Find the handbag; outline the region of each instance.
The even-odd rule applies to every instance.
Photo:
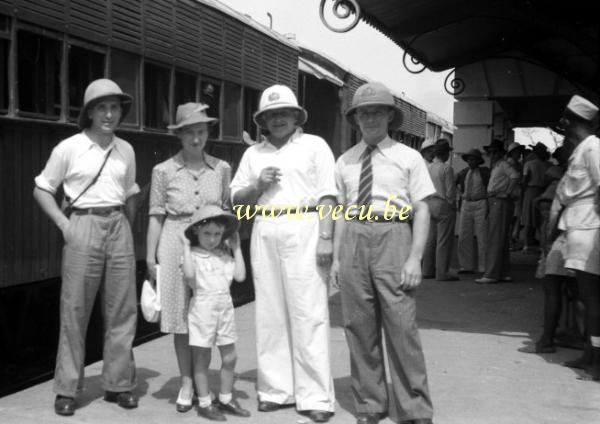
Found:
[[[111,153],[113,148],[111,148],[106,155],[102,164],[98,172],[93,179],[82,191],[75,199],[71,200],[68,196],[64,196],[61,203],[61,209],[65,216],[69,217],[73,210],[73,206],[80,197],[91,187],[96,183]]]
[[[156,267],[156,286],[154,287],[149,279],[146,279],[143,284],[140,300],[140,304],[143,316],[144,316],[145,320],[151,323],[155,323],[159,321],[161,308],[160,299],[160,272],[158,264]]]

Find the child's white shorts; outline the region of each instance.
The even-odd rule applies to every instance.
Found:
[[[231,297],[229,293],[221,293],[217,294],[200,294],[193,297],[190,302],[188,314],[189,344],[192,346],[204,347],[209,348],[213,346],[220,346],[235,343],[237,337],[235,325],[235,320],[234,309]]]

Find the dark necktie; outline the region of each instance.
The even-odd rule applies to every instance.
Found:
[[[371,159],[372,154],[376,146],[368,145],[362,155],[361,169],[357,202],[357,206],[365,205],[367,207],[371,204],[373,176],[372,170]]]

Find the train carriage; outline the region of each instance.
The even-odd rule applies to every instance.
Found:
[[[210,105],[210,115],[219,117],[219,124],[213,128],[207,148],[210,153],[236,166],[244,150],[242,130],[256,138],[258,133],[252,119],[262,89],[277,82],[296,88],[298,49],[283,37],[219,3],[205,0],[0,0],[0,200],[0,341],[0,395],[16,388],[12,383],[52,370],[58,331],[58,305],[62,240],[60,233],[35,203],[32,194],[34,177],[41,171],[53,147],[61,140],[77,132],[76,119],[82,106],[83,92],[90,81],[102,77],[111,78],[134,97],[133,108],[117,133],[132,144],[136,152],[138,181],[146,196],[153,166],[169,157],[180,148],[176,138],[167,131],[167,125],[173,123],[176,105],[188,101],[202,101]],[[138,260],[145,259],[145,231],[147,223],[147,200],[140,209],[133,229]],[[88,335],[88,361],[97,358],[101,344],[101,322],[95,310]],[[157,327],[140,320],[136,342],[157,331]],[[238,302],[253,298],[252,287],[233,294]]]

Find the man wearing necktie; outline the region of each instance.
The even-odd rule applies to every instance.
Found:
[[[461,156],[469,166],[460,172],[457,179],[462,193],[462,200],[459,226],[458,255],[460,267],[459,273],[485,272],[486,231],[487,195],[486,187],[489,181],[490,169],[481,165],[485,162],[480,151],[474,148]],[[477,264],[474,260],[473,236],[477,241]]]
[[[343,319],[350,352],[352,385],[358,424],[375,424],[389,413],[387,384],[383,363],[382,327],[385,335],[395,412],[400,423],[423,424],[431,423],[433,410],[428,388],[425,364],[416,322],[415,289],[422,282],[421,262],[429,225],[428,205],[422,200],[436,192],[424,161],[417,151],[390,138],[388,132],[398,128],[402,121],[402,114],[389,90],[380,83],[368,83],[358,89],[346,114],[349,123],[362,132],[362,140],[338,159],[335,173],[340,205],[371,208],[371,218],[362,219],[358,216],[336,220],[334,235],[334,260],[332,266],[332,281],[341,291]],[[411,220],[403,219],[398,212],[404,208],[411,207]]]

